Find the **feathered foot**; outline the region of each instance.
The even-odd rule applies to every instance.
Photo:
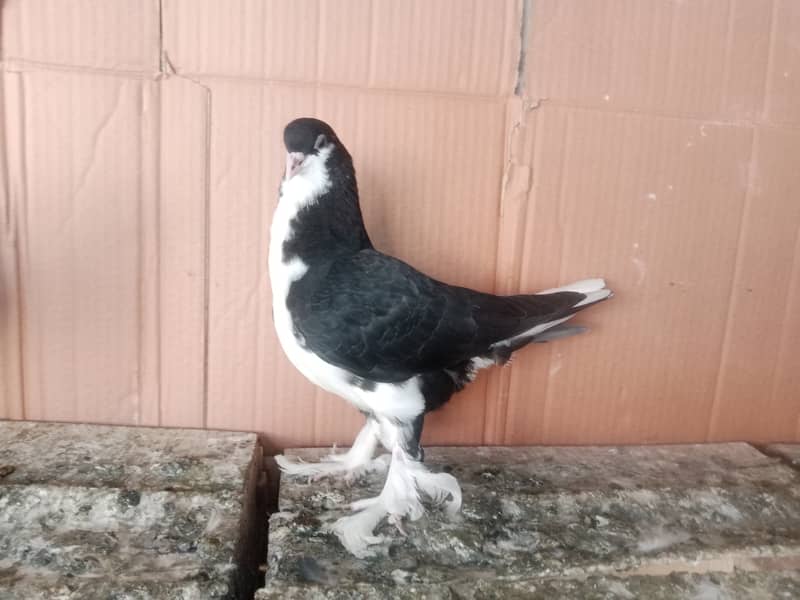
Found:
[[[333,453],[325,457],[319,462],[311,463],[281,455],[276,456],[275,459],[282,472],[290,476],[305,476],[313,480],[328,476],[343,474],[348,483],[363,473],[371,471],[382,471],[386,469],[386,461],[380,457],[374,460],[372,458],[378,443],[378,425],[373,421],[369,419],[357,436],[352,446],[347,452],[340,454]]]
[[[393,450],[392,458],[384,488],[379,496],[356,501],[350,506],[357,513],[339,519],[329,527],[329,531],[335,533],[346,549],[358,558],[364,558],[377,554],[371,547],[384,541],[384,536],[374,534],[375,529],[384,517],[388,518],[403,535],[402,519],[407,517],[412,521],[419,519],[425,512],[420,499],[420,492],[423,492],[435,502],[444,504],[446,512],[451,515],[456,514],[460,508],[462,500],[461,490],[455,478],[447,473],[430,473],[422,463],[412,460],[400,446],[396,445]]]

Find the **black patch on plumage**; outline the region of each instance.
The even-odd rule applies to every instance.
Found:
[[[373,381],[367,380],[361,377],[355,375],[349,376],[348,382],[352,385],[356,387],[365,391],[375,391],[377,384]]]

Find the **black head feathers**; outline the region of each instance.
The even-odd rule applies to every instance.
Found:
[[[333,130],[326,122],[313,118],[306,117],[293,120],[284,129],[284,142],[288,152],[299,152],[305,155],[317,154],[320,149],[332,143],[338,145],[340,141]]]

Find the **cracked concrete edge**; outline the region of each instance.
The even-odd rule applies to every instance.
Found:
[[[780,460],[788,466],[800,471],[800,444],[779,443],[755,446],[761,453]]]
[[[239,534],[234,556],[239,567],[235,583],[236,598],[252,598],[256,589],[264,584],[263,573],[260,567],[267,552],[268,537],[269,475],[265,468],[264,447],[257,435],[244,483],[242,511],[239,526]]]
[[[592,576],[581,579],[544,578],[515,580],[483,579],[472,582],[457,582],[421,585],[411,583],[400,586],[374,586],[357,584],[333,588],[309,588],[301,586],[269,585],[256,593],[255,600],[354,600],[358,598],[373,600],[386,598],[440,600],[521,599],[581,598],[585,600],[606,600],[610,598],[646,598],[650,600],[675,600],[687,598],[758,598],[797,597],[800,592],[800,572],[792,570],[755,573],[747,572],[698,574],[694,573],[673,574],[669,577],[647,576],[635,576],[624,578],[613,576]]]
[[[0,421],[0,467],[14,467],[3,479],[3,483],[60,485],[147,490],[210,492],[218,490],[240,491],[241,482],[246,480],[253,446],[259,443],[254,433],[227,431],[43,422],[27,421]],[[191,480],[191,486],[182,485],[184,479]]]

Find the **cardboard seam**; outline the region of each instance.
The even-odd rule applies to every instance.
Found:
[[[375,10],[374,1],[369,1],[369,33],[370,31],[368,50],[368,58],[367,63],[368,67],[367,74],[367,87],[371,87],[375,79],[375,61],[376,53],[375,49],[376,43],[377,30],[375,26]]]
[[[203,318],[203,344],[202,421],[204,428],[208,428],[209,398],[209,363],[210,341],[210,296],[211,292],[210,277],[210,236],[211,232],[210,215],[211,194],[210,190],[211,180],[211,147],[212,125],[212,93],[209,87],[198,84],[206,90],[205,149],[203,167],[205,171],[203,180],[204,190],[204,246],[203,251],[204,255]]]
[[[559,268],[557,285],[562,285],[564,280],[565,250],[567,236],[564,226],[563,211],[566,183],[569,178],[567,172],[570,162],[570,153],[573,142],[572,140],[573,120],[571,115],[567,113],[566,118],[563,149],[561,163],[559,188],[557,196],[557,227],[559,231]],[[544,382],[542,414],[542,429],[541,438],[543,443],[547,444],[552,439],[550,430],[552,417],[551,378],[553,355],[553,344],[547,344],[547,375]],[[617,164],[622,166],[621,161]]]
[[[526,70],[528,44],[529,18],[531,10],[531,0],[522,0],[521,20],[519,29],[520,41],[520,45],[517,63],[516,76],[516,83],[514,87],[514,95],[518,96],[522,96],[525,90],[526,84],[525,74]]]
[[[705,125],[718,126],[749,127],[760,126],[796,130],[800,130],[800,123],[777,121],[764,121],[758,118],[748,119],[743,118],[735,119],[720,119],[719,117],[710,115],[706,117],[698,115],[675,113],[649,109],[625,108],[615,108],[598,105],[586,104],[547,97],[541,99],[547,101],[548,105],[556,108],[614,115],[648,117],[654,118],[679,120],[693,122],[700,122]]]
[[[509,129],[507,135],[506,151],[508,158],[504,162],[504,168],[498,206],[498,227],[495,275],[495,293],[519,293],[519,287],[522,271],[522,257],[524,245],[524,232],[518,236],[512,236],[515,244],[513,249],[510,270],[511,290],[499,284],[497,277],[504,270],[499,262],[503,257],[500,251],[505,224],[509,221],[507,207],[510,202],[506,199],[512,188],[511,182],[515,171],[523,168],[532,170],[525,160],[517,155],[515,140],[524,128],[529,113],[541,107],[546,98],[540,98],[534,101],[526,97],[519,100],[517,117]],[[502,443],[507,443],[508,425],[508,406],[513,365],[509,364],[509,368],[500,370],[496,386],[497,395],[494,399],[496,410],[494,433]],[[527,216],[528,201],[522,201],[522,208],[518,211],[513,220],[524,230]],[[533,178],[529,173],[525,194],[529,195],[533,182]],[[484,441],[489,433],[484,426]],[[508,120],[509,104],[506,108],[506,123]],[[487,395],[493,388],[487,385]]]
[[[14,219],[16,234],[14,241],[14,247],[16,252],[15,265],[17,281],[18,326],[19,332],[18,342],[20,359],[19,364],[20,390],[21,396],[20,415],[23,420],[28,418],[27,370],[26,365],[27,346],[23,324],[27,322],[25,298],[25,283],[22,275],[24,259],[29,256],[27,245],[27,184],[28,178],[26,154],[27,143],[26,136],[26,121],[24,77],[18,73],[19,83],[19,124],[19,166],[20,170],[19,185],[19,205],[14,212]],[[40,381],[39,390],[43,387]]]
[[[203,201],[204,235],[203,245],[204,263],[203,310],[202,410],[202,427],[207,429],[209,416],[209,375],[210,335],[210,239],[211,227],[210,223],[211,153],[212,111],[213,94],[211,88],[190,75],[179,73],[169,57],[168,51],[165,49],[161,51],[164,71],[163,78],[173,77],[187,81],[202,89],[205,96],[204,151]]]
[[[315,37],[317,41],[316,45],[315,62],[314,68],[315,78],[318,81],[321,77],[322,66],[323,43],[320,43],[322,29],[323,9],[323,3],[317,1],[316,6],[316,33]]]
[[[51,71],[67,73],[74,73],[118,77],[132,79],[143,79],[156,80],[162,76],[159,72],[94,67],[37,61],[15,57],[6,57],[4,71],[14,73],[23,73],[41,71]]]
[[[770,26],[768,35],[769,45],[767,56],[767,63],[764,72],[764,78],[762,90],[762,99],[761,110],[758,116],[762,119],[766,119],[769,107],[769,85],[774,66],[775,44],[775,38],[777,11],[776,0],[772,0],[770,4]]]
[[[87,165],[79,174],[77,180],[77,184],[73,186],[71,193],[74,209],[74,203],[86,184],[89,174],[97,163],[98,145],[103,134],[122,104],[122,84],[117,87],[116,96],[112,108],[103,119],[93,134],[91,144],[92,151]],[[67,220],[62,225],[62,227],[70,220],[75,217],[75,210],[72,210]]]
[[[26,419],[25,391],[25,352],[24,329],[22,325],[24,321],[24,315],[22,285],[22,276],[19,244],[16,238],[13,245],[14,253],[14,264],[16,285],[17,321],[15,325],[16,332],[17,348],[19,359],[16,371],[19,384],[19,395],[18,404],[19,416],[22,420]]]
[[[267,305],[271,311],[273,301],[266,302],[263,296],[263,291],[270,288],[268,273],[262,271],[259,275],[256,287],[256,302],[254,319],[253,354],[255,358],[255,365],[261,365],[267,362],[264,357],[264,336],[260,334],[263,324],[261,307]],[[270,222],[266,202],[257,202],[258,244],[259,253],[265,253],[268,257]],[[251,392],[254,399],[266,397],[262,385],[263,379],[257,375],[252,378]],[[265,175],[263,169],[259,169],[257,182],[259,191],[265,189]],[[265,136],[257,136],[258,156],[265,156],[264,140]],[[258,131],[264,131],[264,111],[260,110],[257,117],[258,121]],[[256,405],[251,407],[251,418],[256,421]],[[262,107],[264,103],[263,90],[259,97],[259,103]],[[269,330],[269,324],[265,327]]]
[[[159,66],[159,71],[162,75],[166,73],[165,66],[164,37],[164,19],[163,0],[158,0],[157,8],[158,12],[158,53],[157,62]]]
[[[502,243],[504,207],[504,200],[507,194],[514,161],[514,136],[521,127],[523,116],[519,115],[510,130],[502,129],[502,137],[505,144],[501,143],[500,147],[506,147],[507,158],[501,162],[502,175],[497,196],[497,220],[495,252],[495,267],[494,290],[495,294],[507,292],[499,284],[498,278]],[[491,379],[487,381],[484,387],[484,401],[483,405],[484,413],[482,433],[482,443],[486,444],[489,437],[503,439],[505,435],[505,420],[508,407],[503,405],[502,386],[504,373],[492,376],[499,379],[496,385],[492,385]],[[509,117],[509,107],[508,102],[504,109],[504,123],[508,123]],[[489,410],[490,403],[494,403],[494,411]],[[503,423],[503,430],[499,431],[499,423]],[[490,399],[491,392],[497,393]],[[494,431],[488,431],[491,424]],[[493,418],[488,417],[493,413]]]
[[[723,113],[728,102],[728,97],[730,81],[731,65],[731,51],[733,46],[734,10],[734,2],[729,2],[727,6],[725,41],[725,50],[723,62],[722,89],[719,101],[718,111]]]
[[[145,354],[149,351],[148,344],[148,312],[152,311],[150,318],[155,321],[155,334],[151,343],[156,356],[153,362],[154,372],[147,375],[154,380],[156,425],[163,426],[162,377],[162,362],[163,352],[161,330],[161,278],[162,274],[161,263],[161,220],[160,209],[162,198],[162,183],[161,172],[162,156],[161,123],[163,112],[163,99],[161,85],[154,85],[154,91],[158,98],[153,106],[157,107],[156,124],[151,128],[155,134],[154,143],[155,156],[151,159],[155,163],[153,189],[154,199],[151,208],[150,223],[145,223],[146,207],[140,203],[140,217],[141,221],[139,263],[140,274],[139,287],[140,300],[139,335],[140,352],[138,378],[140,392],[146,389],[144,371],[148,364]],[[151,284],[155,289],[148,295],[148,285],[145,273],[146,257],[151,245],[154,262]],[[139,425],[141,425],[146,399],[140,395]],[[140,169],[144,172],[144,140],[141,145]],[[151,225],[155,229],[150,234],[152,241],[148,243],[146,228]],[[148,310],[146,302],[155,299]],[[144,86],[141,93],[144,102]]]
[[[253,85],[278,86],[321,89],[335,91],[342,90],[360,93],[399,96],[418,96],[452,100],[496,103],[504,101],[517,94],[493,94],[456,91],[374,87],[369,84],[365,85],[299,80],[293,80],[213,73],[178,72],[172,64],[166,51],[163,51],[162,71],[156,72],[111,69],[33,61],[11,57],[5,61],[4,71],[9,73],[58,72],[156,81],[164,77],[173,76],[181,77],[209,90],[210,86],[202,81],[249,84]],[[672,112],[650,108],[618,108],[577,102],[572,99],[567,100],[545,97],[549,104],[556,108],[574,109],[601,113],[675,119],[702,122],[707,125],[726,126],[763,126],[800,131],[800,123],[780,120],[768,120],[763,114],[753,119],[721,119],[712,113],[705,116],[698,114]]]
[[[720,355],[708,419],[705,442],[711,441],[714,435],[718,424],[722,390],[721,385],[725,366],[729,357],[733,324],[732,318],[736,304],[735,290],[741,275],[744,254],[742,248],[742,243],[748,223],[748,216],[751,212],[752,202],[752,183],[754,179],[755,159],[758,143],[758,130],[754,128],[749,157],[746,192],[742,208],[736,245],[736,253],[728,296],[729,300],[726,314],[725,323],[720,349]]]
[[[325,81],[305,80],[297,80],[245,75],[228,75],[220,73],[200,73],[181,70],[179,75],[202,85],[202,81],[271,86],[278,86],[321,89],[336,91],[340,90],[356,92],[376,93],[390,95],[413,95],[439,97],[450,99],[466,99],[490,102],[506,101],[513,94],[475,93],[453,90],[431,90],[407,88],[393,88]]]
[[[770,406],[774,405],[778,382],[778,377],[785,362],[784,358],[787,353],[787,324],[791,314],[791,310],[794,305],[798,289],[798,274],[800,274],[800,262],[797,260],[800,255],[800,224],[799,222],[795,232],[794,250],[790,270],[790,277],[789,284],[786,295],[786,301],[781,322],[780,335],[776,360],[776,364],[773,370],[770,388]],[[796,439],[800,439],[800,410],[798,410],[797,424]]]
[[[536,147],[530,161],[525,161],[516,151],[515,138],[525,126],[529,113],[541,108],[548,98],[539,98],[535,100],[525,96],[518,102],[518,114],[514,122],[507,130],[506,152],[509,157],[505,160],[500,195],[498,218],[498,251],[496,256],[495,281],[496,292],[505,293],[518,293],[522,274],[522,258],[524,246],[524,231],[528,210],[528,198],[533,185],[533,167],[528,163],[536,161]],[[508,219],[504,217],[508,203],[506,198],[511,188],[511,183],[514,171],[523,168],[529,171],[527,185],[524,191],[526,198],[521,204],[523,209],[518,212],[515,220],[523,231],[520,235],[514,238],[518,247],[512,248],[513,256],[509,278],[511,282],[510,288],[497,289],[499,282],[496,275],[503,271],[500,261],[501,257],[500,251],[501,235]],[[493,428],[498,440],[507,443],[508,425],[508,407],[513,366],[509,364],[507,369],[500,370],[497,376],[497,383],[493,386],[487,384],[487,394],[496,387],[495,405],[497,409]],[[484,432],[484,440],[490,434],[485,423]],[[508,122],[509,103],[506,103],[506,122]]]
[[[13,216],[9,177],[8,158],[9,146],[7,136],[7,125],[5,81],[5,72],[3,69],[0,81],[0,124],[3,124],[0,128],[0,178],[2,181],[2,189],[0,189],[0,194],[2,194],[3,204],[2,219],[3,217],[2,227],[4,234],[8,236],[13,236],[13,229],[12,222]]]
[[[13,208],[13,202],[9,177],[8,158],[9,148],[7,130],[8,115],[6,98],[5,69],[0,80],[0,155],[0,167],[2,178],[3,213],[2,234],[7,240],[13,256],[11,261],[13,273],[7,273],[14,282],[11,289],[16,307],[16,319],[12,320],[12,315],[7,311],[3,311],[9,337],[4,336],[3,344],[13,341],[17,355],[16,365],[11,360],[4,366],[15,371],[17,384],[18,398],[8,398],[8,403],[3,402],[5,409],[9,411],[4,417],[25,419],[25,390],[24,353],[21,280],[19,237],[16,233],[16,212]]]

